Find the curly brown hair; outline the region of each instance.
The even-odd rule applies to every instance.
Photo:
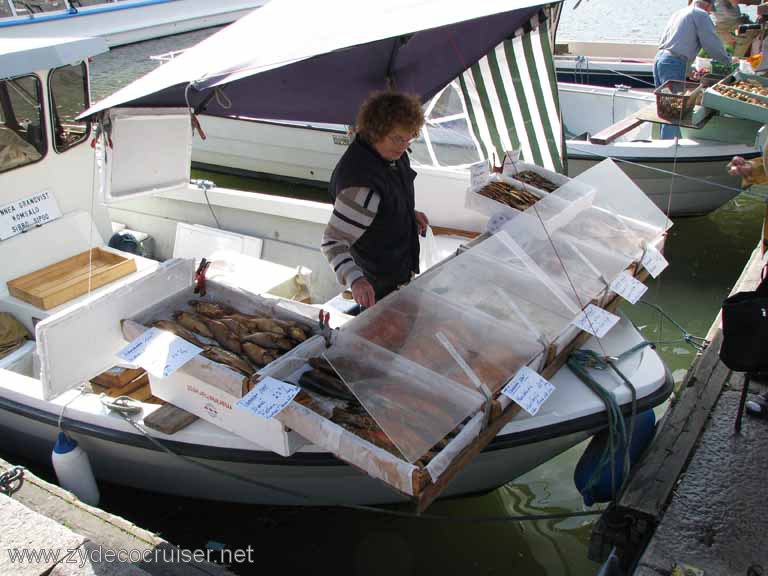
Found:
[[[419,97],[413,94],[391,91],[379,91],[371,94],[361,106],[358,113],[356,123],[356,131],[371,142],[378,142],[390,133],[396,126],[415,133],[424,125],[424,117]]]

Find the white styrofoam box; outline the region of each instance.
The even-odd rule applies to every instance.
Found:
[[[85,296],[72,305],[63,305],[61,310],[40,321],[35,328],[41,367],[41,377],[44,399],[49,400],[119,363],[116,353],[125,345],[121,328],[121,320],[135,315],[168,295],[192,286],[194,271],[194,262],[190,260],[170,260],[159,265],[127,276],[103,287],[89,296]]]
[[[470,186],[467,190],[465,198],[465,207],[491,217],[500,214],[515,216],[522,211],[479,194],[479,190],[489,182],[496,180],[508,184],[517,190],[526,191],[541,199],[545,198],[552,194],[557,194],[559,189],[567,187],[570,196],[574,195],[589,196],[592,187],[579,181],[534,164],[521,162],[505,163],[505,172],[501,174],[492,174],[482,185]],[[559,187],[551,193],[525,183],[512,177],[514,173],[529,171],[536,173]]]
[[[143,195],[169,191],[188,187],[190,176],[192,135],[189,111],[185,108],[117,108],[109,111],[111,126],[111,146],[107,147],[104,180],[105,187],[104,194],[107,202]]]
[[[296,268],[289,267],[236,252],[222,250],[212,253],[209,258],[211,263],[206,274],[207,279],[224,284],[255,294],[271,293],[281,297],[291,299],[298,289],[295,280],[298,272]]]
[[[204,257],[210,260],[214,253],[223,251],[248,255],[255,258],[261,258],[263,243],[262,239],[201,225],[182,223],[177,223],[173,254],[173,258],[193,258],[200,259]]]
[[[224,378],[217,378],[218,387],[201,379],[196,375],[191,375],[189,367],[185,366],[164,379],[150,376],[150,387],[153,395],[196,415],[202,419],[255,443],[264,448],[284,456],[289,456],[308,443],[306,439],[295,432],[289,430],[277,419],[264,419],[234,405],[242,398],[240,392],[222,389]],[[241,382],[243,377],[233,378],[233,382]]]
[[[302,437],[288,430],[276,419],[267,420],[235,407],[242,395],[244,381],[247,377],[221,364],[216,363],[197,355],[165,379],[150,376],[150,385],[153,395],[192,413],[209,422],[284,456],[289,455],[308,442]],[[207,300],[229,304],[244,313],[262,312],[276,318],[299,321],[308,326],[312,326],[311,318],[317,309],[291,302],[284,302],[277,298],[267,299],[212,280],[208,286]],[[124,339],[131,340],[139,336],[153,320],[169,318],[174,311],[184,308],[191,296],[191,287],[169,294],[122,324]],[[301,351],[304,342],[280,358],[283,359]]]
[[[28,376],[33,376],[33,356],[35,345],[34,341],[28,340],[19,348],[6,356],[0,358],[0,369],[8,370]]]

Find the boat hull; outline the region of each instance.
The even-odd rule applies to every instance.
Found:
[[[610,156],[617,161],[622,169],[664,213],[675,217],[704,215],[715,210],[735,197],[740,193],[739,179],[728,175],[725,166],[731,157],[716,156],[704,159],[698,158],[693,161],[686,159],[679,159],[675,162],[667,159],[648,159],[616,156]],[[569,154],[568,161],[569,175],[575,176],[589,169],[604,158]]]
[[[378,504],[400,502],[406,499],[382,483],[324,453],[311,453],[292,458],[276,457],[270,453],[256,453],[251,456],[262,461],[237,461],[233,459],[203,458],[191,459],[222,472],[215,472],[185,459],[171,456],[165,452],[75,433],[74,437],[88,454],[94,473],[99,480],[158,493],[209,500],[257,504],[282,505]],[[523,474],[587,438],[590,433],[582,431],[516,447],[484,452],[452,482],[444,496],[484,492],[491,490]],[[48,465],[57,430],[54,426],[0,410],[1,419],[0,432],[9,446],[24,447],[23,457]],[[273,485],[297,495],[292,495],[255,484]],[[248,478],[255,483],[239,480],[231,475]]]
[[[62,426],[88,454],[95,476],[102,481],[159,493],[210,500],[275,505],[380,504],[406,501],[406,497],[311,443],[285,458],[200,419],[170,437],[150,430],[154,443],[125,419],[104,409],[96,395],[71,391],[51,402],[29,394],[37,382],[30,378],[19,380],[6,370],[4,380],[0,380],[0,452],[48,465],[63,411]],[[456,496],[485,492],[505,484],[582,441],[607,426],[606,410],[597,396],[577,380],[568,368],[562,368],[550,379],[557,389],[537,416],[520,415],[512,419],[485,449],[450,482],[443,496]],[[655,351],[647,347],[622,360],[619,368],[630,378],[638,393],[637,412],[648,410],[666,401],[672,390],[672,378]],[[586,345],[615,355],[634,346],[643,338],[625,319],[598,345],[593,339]],[[631,393],[618,377],[601,371],[593,376],[614,395],[626,415],[631,414]]]

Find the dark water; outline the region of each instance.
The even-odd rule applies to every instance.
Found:
[[[231,550],[244,549],[249,545],[275,560],[283,573],[396,574],[479,574],[574,575],[593,574],[598,567],[585,558],[592,520],[587,518],[500,524],[472,524],[459,521],[465,516],[499,516],[584,510],[572,481],[573,469],[582,449],[580,445],[491,494],[436,503],[429,513],[456,516],[454,522],[396,518],[336,509],[288,509],[198,502],[102,485],[103,507],[136,523],[185,548],[196,549],[222,544]],[[762,201],[742,195],[709,216],[679,220],[670,232],[666,254],[672,265],[657,280],[651,282],[647,299],[661,306],[692,333],[704,335],[758,240],[764,207]],[[97,100],[157,66],[148,56],[191,46],[209,34],[209,30],[118,48],[96,58],[92,64],[93,98]],[[649,340],[679,338],[671,324],[659,322],[659,314],[640,305],[624,307]],[[660,352],[679,380],[694,357],[686,344],[662,345]],[[200,172],[194,176],[213,179],[221,186],[246,189],[253,185],[249,181]],[[271,184],[274,193],[306,194],[321,200],[325,194],[301,187]],[[231,566],[240,575],[262,574],[268,567],[260,563]],[[617,6],[615,0],[590,0],[585,14]],[[658,2],[633,3],[658,18]],[[578,32],[585,25],[577,22],[567,29]],[[631,27],[640,26],[634,15]],[[44,475],[50,471],[34,469]]]

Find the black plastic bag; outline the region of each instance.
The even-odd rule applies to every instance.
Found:
[[[722,320],[723,340],[720,352],[720,359],[731,370],[750,373],[768,372],[768,281],[763,270],[763,279],[755,291],[740,292],[724,300],[722,308]]]

